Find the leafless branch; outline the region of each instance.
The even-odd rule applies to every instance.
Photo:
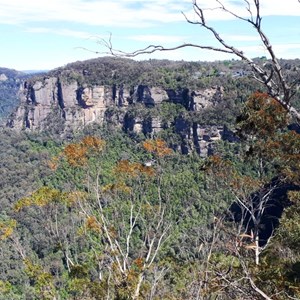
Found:
[[[249,271],[248,268],[243,260],[244,259],[240,259],[240,262],[244,272],[246,276],[246,278],[249,282],[253,290],[256,292],[266,300],[273,300],[268,295],[257,286],[253,280]]]
[[[247,11],[249,15],[249,18],[244,17],[230,10],[223,4],[221,0],[215,0],[219,5],[219,7],[211,9],[218,9],[232,16],[241,21],[246,22],[252,25],[256,31],[260,39],[271,58],[272,69],[270,72],[257,64],[242,51],[224,40],[216,29],[208,24],[205,17],[205,9],[201,7],[196,0],[192,0],[193,9],[197,19],[196,21],[190,19],[183,13],[185,20],[190,24],[195,25],[199,25],[211,33],[219,43],[221,47],[218,47],[193,43],[185,43],[172,47],[165,47],[162,45],[150,45],[142,49],[131,52],[127,52],[120,50],[114,48],[112,44],[112,36],[110,35],[108,40],[102,39],[99,40],[99,44],[109,51],[101,52],[103,54],[108,54],[112,55],[132,58],[144,54],[151,54],[158,51],[172,51],[189,47],[208,50],[230,54],[234,55],[247,63],[251,68],[254,74],[254,78],[265,86],[270,96],[275,99],[298,121],[300,121],[300,112],[291,104],[291,100],[295,93],[292,86],[288,84],[283,73],[282,68],[274,51],[271,43],[267,36],[262,29],[262,18],[260,14],[260,0],[244,0]],[[253,7],[251,7],[251,2],[253,2]]]

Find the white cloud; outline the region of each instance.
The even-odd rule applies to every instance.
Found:
[[[260,0],[260,10],[261,16],[300,16],[300,2],[296,0],[274,1],[276,0]],[[207,20],[226,20],[233,19],[234,16],[221,10],[218,1],[206,0],[198,0],[197,2],[199,7],[203,8]],[[249,13],[246,1],[242,0],[221,0],[221,3],[230,11],[237,15],[247,18],[251,17]],[[196,20],[199,18],[195,12],[190,11],[188,14],[189,18]],[[249,0],[250,8],[255,17],[255,7],[253,1]]]
[[[14,67],[18,56],[23,64],[24,62],[23,56],[30,57],[33,51],[31,44],[37,45],[39,50],[32,56],[31,63],[41,65],[52,61],[52,65],[57,65],[74,60],[90,58],[94,53],[85,52],[78,49],[70,56],[70,52],[78,46],[85,48],[95,47],[97,51],[101,51],[101,39],[108,39],[108,31],[112,32],[113,42],[114,47],[130,52],[139,48],[143,41],[146,45],[151,43],[166,45],[176,43],[192,42],[210,45],[216,45],[215,39],[206,31],[197,26],[191,26],[187,24],[181,12],[185,12],[191,19],[198,17],[192,9],[192,0],[0,0],[0,24],[19,25],[11,30],[12,26],[6,26],[1,31],[4,37],[10,36],[1,51],[3,61],[10,62]],[[252,48],[241,48],[251,56],[265,55],[260,41],[247,30],[251,27],[233,29],[220,21],[218,29],[225,40],[237,46],[244,45],[251,45]],[[298,42],[299,38],[298,23],[293,26],[294,32],[292,38],[286,35],[291,35],[290,22],[286,24],[276,24],[283,30],[270,29],[273,44],[277,41],[288,41],[285,45],[274,45],[275,50],[279,57],[295,57],[300,50]],[[261,16],[275,15],[300,16],[300,3],[296,0],[261,0]],[[152,57],[192,60],[205,60],[226,59],[226,54],[199,50],[200,49],[183,49],[176,51],[155,53]],[[218,10],[207,9],[219,6],[216,0],[197,0],[198,6],[207,8],[205,12],[208,20],[224,20],[233,19],[232,15],[222,13]],[[245,4],[246,0],[221,0],[230,10],[245,17],[249,17]],[[70,41],[68,37],[84,39],[89,41],[79,42]],[[56,40],[55,35],[65,36],[65,38]],[[12,50],[18,50],[21,54],[15,54]],[[102,36],[94,36],[98,31]],[[59,47],[59,55],[54,51]],[[293,37],[292,44],[287,44]],[[32,34],[28,36],[24,31]],[[65,50],[65,57],[61,54]],[[31,61],[26,59],[27,64]],[[253,0],[249,0],[253,4]]]
[[[25,28],[25,32],[32,33],[47,33],[64,36],[73,37],[83,39],[94,39],[98,40],[102,38],[106,38],[109,36],[96,36],[88,32],[80,31],[65,29],[60,29],[41,27],[31,27],[26,29]]]
[[[273,45],[274,50],[276,53],[278,57],[287,58],[299,58],[300,47],[300,43],[290,43],[286,44],[277,44]]]
[[[110,1],[106,0],[98,1],[70,0],[63,1],[59,0],[44,1],[42,0],[12,0],[9,2],[6,0],[0,0],[1,11],[0,14],[0,23],[13,24],[17,24],[29,22],[60,21],[66,21],[92,25],[122,26],[131,27],[140,27],[149,26],[155,22],[171,22],[183,20],[180,9],[186,9],[184,4],[190,1],[167,1],[162,2],[157,0],[143,1],[122,0],[116,1]]]
[[[162,22],[166,23],[178,21],[184,21],[181,11],[186,12],[192,19],[198,17],[192,11],[192,0],[119,0],[115,1],[101,0],[96,1],[78,0],[53,0],[49,1],[43,0],[0,0],[1,11],[0,12],[0,23],[15,24],[30,22],[59,21],[72,22],[91,25],[98,25],[136,27],[143,27],[152,25],[158,22]],[[273,0],[262,0],[261,5],[262,15],[287,15],[300,16],[300,3],[296,0],[275,1]],[[249,16],[246,9],[244,0],[223,0],[224,5],[233,11],[244,16]],[[233,17],[218,10],[207,10],[205,12],[209,18],[219,20]],[[217,1],[207,0],[197,0],[199,7],[211,8],[220,6]]]
[[[300,43],[288,43],[284,44],[278,43],[273,43],[272,47],[278,58],[282,58],[289,59],[299,58],[300,44]],[[243,46],[239,47],[248,57],[252,57],[263,56],[269,57],[269,54],[266,48],[261,44],[256,44],[258,45],[247,46]]]

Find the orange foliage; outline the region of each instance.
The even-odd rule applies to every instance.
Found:
[[[233,192],[239,197],[247,197],[250,193],[255,191],[259,189],[262,185],[262,182],[249,176],[241,175],[237,175],[229,179],[229,185]]]
[[[80,144],[70,144],[66,146],[63,152],[63,153],[66,157],[68,162],[71,166],[82,166],[86,164],[87,160],[87,148],[84,146]]]
[[[248,134],[253,134],[257,136],[264,137],[274,134],[278,129],[283,128],[287,125],[288,119],[288,114],[287,110],[280,105],[276,100],[272,98],[266,93],[256,92],[247,100],[244,114],[238,118],[240,118],[239,122],[240,132]]]
[[[101,227],[95,216],[91,216],[86,219],[85,225],[87,229],[93,231],[97,233],[101,233]]]
[[[144,259],[140,257],[136,259],[133,261],[134,266],[139,270],[142,270],[144,265]]]
[[[143,174],[149,176],[153,176],[155,173],[153,168],[151,167],[145,166],[139,163],[132,163],[127,160],[123,160],[119,161],[115,169],[115,172],[118,173],[126,174],[132,177],[136,177]]]
[[[206,172],[214,177],[216,182],[228,188],[238,196],[240,197],[244,197],[248,195],[252,192],[258,189],[262,185],[262,181],[252,178],[252,177],[239,174],[230,161],[222,159],[219,155],[214,155],[208,158],[208,162],[206,168]]]
[[[131,192],[131,188],[126,185],[126,184],[122,182],[120,183],[112,184],[108,184],[103,187],[102,190],[104,192],[120,192],[129,193]]]
[[[206,170],[212,173],[217,174],[223,176],[227,176],[234,175],[235,173],[235,171],[233,167],[231,162],[227,160],[222,159],[219,155],[213,155],[209,157],[207,163]]]
[[[154,154],[160,157],[164,157],[164,156],[172,154],[172,149],[168,148],[166,142],[161,139],[157,139],[155,140],[145,140],[147,141],[143,142],[143,146],[145,150]]]
[[[92,136],[87,136],[82,139],[81,144],[85,146],[89,149],[92,149],[100,152],[104,150],[105,145],[105,141],[99,138]]]
[[[62,198],[63,202],[64,202],[69,206],[71,206],[78,201],[84,201],[86,199],[87,193],[82,191],[76,191],[77,190],[68,193],[64,193],[64,197]]]
[[[63,153],[66,158],[68,162],[71,166],[82,166],[86,165],[89,156],[95,154],[99,153],[103,151],[105,146],[105,141],[99,138],[91,136],[85,136],[79,143],[75,143],[67,145],[64,150]]]
[[[300,183],[300,134],[294,131],[289,131],[285,133],[280,134],[273,138],[268,139],[264,145],[265,149],[264,153],[267,157],[272,159],[276,159],[280,166],[280,169],[283,175],[290,180],[296,183]]]
[[[248,155],[257,155],[261,158],[265,159],[275,165],[281,176],[283,176],[287,179],[296,183],[300,181],[300,135],[295,131],[287,131],[287,125],[289,121],[287,110],[274,99],[264,93],[256,92],[249,99],[246,103],[246,108],[243,114],[239,117],[239,121],[238,125],[241,136],[252,139],[252,144]]]
[[[56,156],[54,157],[49,161],[47,163],[49,168],[53,171],[55,171],[57,169],[58,165],[59,157]]]

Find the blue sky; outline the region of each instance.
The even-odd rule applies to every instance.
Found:
[[[195,20],[196,16],[192,9],[192,0],[8,0],[0,0],[0,37],[1,41],[0,54],[0,67],[14,68],[18,70],[51,69],[79,60],[83,60],[100,56],[92,51],[104,52],[107,50],[100,43],[101,39],[108,39],[111,32],[114,47],[126,51],[132,51],[146,46],[150,44],[161,44],[168,47],[190,42],[206,45],[217,45],[209,33],[199,26],[187,24],[181,12],[185,13],[190,19]],[[263,18],[263,27],[270,39],[278,56],[282,58],[300,58],[300,2],[296,0],[261,0],[261,14]],[[207,17],[207,21],[218,29],[224,38],[233,45],[242,49],[250,57],[267,56],[267,52],[263,48],[253,28],[248,24],[235,20],[230,16],[215,10],[205,10]],[[159,53],[148,56],[141,56],[137,59],[160,58],[165,58],[177,60],[194,60],[207,61],[229,59],[234,57],[197,49],[189,49]],[[244,0],[223,0],[222,3],[235,12],[243,16],[248,17]],[[198,5],[207,8],[215,8],[219,4],[214,0],[197,0]]]

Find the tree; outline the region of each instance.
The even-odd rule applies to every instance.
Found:
[[[249,65],[253,72],[255,80],[264,85],[269,95],[273,98],[293,116],[298,121],[300,121],[300,113],[293,105],[291,101],[296,92],[296,86],[299,82],[298,80],[289,84],[286,76],[283,72],[282,67],[269,39],[262,27],[262,17],[260,13],[260,0],[243,0],[246,8],[249,14],[248,18],[240,15],[228,9],[220,0],[216,0],[218,7],[212,9],[219,10],[249,24],[253,27],[270,57],[268,64],[262,66],[254,61],[245,53],[228,42],[222,37],[218,31],[207,22],[205,14],[205,10],[197,0],[192,0],[192,4],[197,20],[192,20],[183,13],[187,22],[194,25],[199,25],[211,33],[220,45],[220,47],[216,47],[212,46],[193,43],[185,43],[174,47],[168,48],[161,45],[150,45],[145,48],[128,53],[121,50],[118,50],[113,47],[111,38],[108,40],[100,40],[101,44],[109,50],[104,53],[116,56],[134,57],[143,54],[150,54],[159,51],[171,51],[188,47],[203,49],[231,54],[242,60]]]
[[[252,293],[258,294],[265,299],[296,299],[299,295],[299,253],[298,249],[299,243],[299,181],[300,167],[299,162],[300,134],[287,128],[288,120],[288,113],[277,101],[266,94],[257,92],[252,95],[245,104],[244,110],[238,119],[237,127],[240,138],[240,151],[234,156],[226,159],[216,155],[209,158],[205,167],[209,179],[210,191],[217,193],[228,193],[234,203],[230,208],[229,218],[222,215],[216,219],[214,225],[218,230],[218,240],[212,239],[209,266],[211,274],[211,282],[217,282],[236,296],[251,297]],[[223,257],[226,252],[229,258]],[[264,281],[268,282],[267,286]]]
[[[174,223],[172,214],[173,202],[167,201],[162,193],[163,165],[163,158],[174,153],[163,140],[147,140],[140,146],[143,154],[153,158],[154,166],[123,159],[104,170],[106,149],[106,141],[94,136],[86,136],[76,143],[72,143],[64,147],[63,151],[48,165],[55,173],[66,166],[74,171],[68,179],[72,191],[63,191],[47,186],[42,187],[30,195],[19,200],[14,206],[16,212],[21,213],[29,209],[33,206],[39,211],[42,227],[49,231],[49,236],[56,249],[52,252],[60,252],[66,268],[66,275],[67,281],[59,279],[59,285],[75,296],[81,299],[141,299],[145,294],[154,293],[163,276],[167,269],[159,259],[166,242],[169,238]],[[23,256],[25,270],[35,288],[38,295],[52,292],[61,293],[61,288],[55,289],[55,277],[48,272],[48,267],[29,258]],[[0,228],[1,234],[6,238],[11,235],[13,223],[4,223]],[[108,184],[104,179],[108,170],[111,174],[111,180]],[[60,225],[64,220],[73,225],[73,227]],[[71,239],[76,236],[76,241]],[[64,219],[60,220],[62,214]]]

